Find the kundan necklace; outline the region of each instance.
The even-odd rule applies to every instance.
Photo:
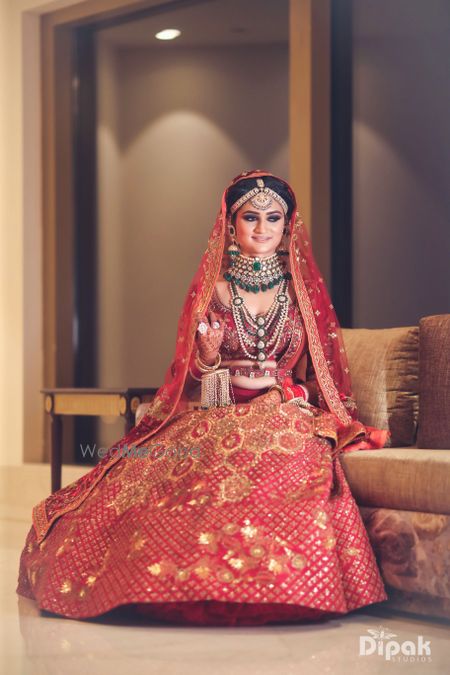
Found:
[[[287,280],[283,278],[279,289],[269,310],[263,315],[259,314],[254,316],[250,313],[245,305],[243,297],[238,293],[237,286],[234,280],[229,282],[231,301],[231,308],[238,335],[239,342],[243,351],[249,359],[256,360],[260,369],[264,369],[264,364],[277,350],[284,328],[288,314],[289,306],[289,298],[287,292]],[[274,329],[269,338],[268,333],[273,325]],[[258,350],[256,355],[248,349]]]
[[[229,251],[229,255],[233,257],[230,266],[223,276],[227,281],[232,282],[244,290],[256,293],[270,289],[279,284],[284,280],[288,280],[292,278],[290,272],[284,270],[278,252],[266,258],[255,257],[242,254],[237,247],[230,246]]]

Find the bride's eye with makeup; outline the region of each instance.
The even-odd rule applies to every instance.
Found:
[[[243,219],[249,222],[252,222],[258,218],[255,215],[247,214],[243,216]],[[273,216],[269,216],[267,220],[270,222],[277,222],[282,217],[278,215],[271,215]]]

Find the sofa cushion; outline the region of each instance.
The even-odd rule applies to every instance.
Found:
[[[418,354],[419,330],[418,326],[381,329],[342,329],[345,346],[347,352],[354,396],[358,407],[358,416],[361,422],[378,428],[390,430],[391,436],[386,445],[393,446],[409,446],[415,444],[418,418],[418,377],[419,373]]]
[[[415,447],[403,448],[391,448],[372,450],[361,450],[340,455],[340,461],[352,493],[360,506],[374,506],[393,509],[419,511],[440,514],[450,514],[450,450],[419,449]]]
[[[419,325],[419,393],[420,399],[417,443],[418,447],[439,448],[450,448],[450,314],[442,315],[428,316],[421,319]]]

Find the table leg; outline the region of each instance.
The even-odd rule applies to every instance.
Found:
[[[135,416],[132,412],[128,410],[124,417],[125,417],[125,433],[126,435],[132,430],[135,425]]]
[[[51,491],[54,493],[61,488],[62,451],[61,445],[62,443],[62,421],[61,416],[53,414],[51,416]]]

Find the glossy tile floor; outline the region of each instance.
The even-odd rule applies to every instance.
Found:
[[[20,553],[29,527],[24,521],[0,521],[0,613],[0,675],[82,674],[87,675],[112,675],[130,673],[168,675],[216,675],[271,675],[348,674],[355,665],[360,673],[419,673],[425,675],[450,673],[450,624],[443,621],[428,621],[403,614],[393,614],[374,607],[359,610],[343,618],[317,624],[227,628],[212,627],[208,628],[173,626],[167,624],[133,621],[119,613],[113,617],[81,621],[61,618],[37,610],[35,603],[15,593]],[[369,629],[381,631],[381,627],[393,634],[399,643],[409,640],[416,644],[420,635],[429,642],[431,657],[399,657],[405,660],[386,660],[385,655],[371,654],[359,655],[360,636],[370,637]]]

